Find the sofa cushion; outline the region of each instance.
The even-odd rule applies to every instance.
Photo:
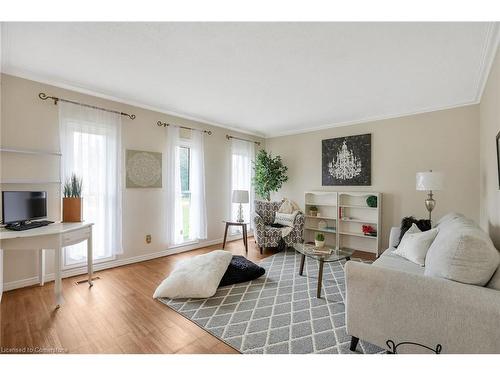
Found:
[[[500,291],[500,265],[487,285],[488,288],[495,289]]]
[[[486,285],[494,273],[500,262],[500,257],[499,253],[486,233],[479,228],[473,221],[462,216],[454,214],[455,215],[446,215],[445,220],[440,220],[438,224],[439,231],[427,254],[425,262],[425,275],[444,278],[464,283],[482,286]]]
[[[391,269],[420,275],[424,275],[424,268],[394,253],[395,248],[389,248],[372,264],[379,267]]]
[[[425,264],[426,255],[439,230],[436,228],[423,232],[420,231],[416,224],[413,224],[411,228],[407,230],[400,243],[394,253],[407,259],[423,267]]]

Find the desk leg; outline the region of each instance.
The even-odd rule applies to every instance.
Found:
[[[55,284],[54,286],[56,309],[60,307],[63,303],[62,288],[62,281],[61,260],[62,250],[60,244],[55,248],[54,261]]]
[[[227,235],[228,227],[229,226],[228,223],[226,223],[224,236],[222,249],[226,248],[225,247]]]
[[[40,249],[39,252],[39,285],[42,286],[44,285],[45,275],[45,249]]]
[[[88,273],[88,279],[89,287],[93,286],[92,276],[93,278],[93,254],[92,233],[92,229],[87,240],[87,253]]]

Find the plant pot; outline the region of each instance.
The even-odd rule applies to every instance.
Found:
[[[70,198],[63,198],[63,222],[82,222],[82,198],[68,197]]]
[[[317,248],[321,248],[324,247],[325,243],[325,241],[321,241],[315,240],[315,245]]]
[[[317,216],[318,211],[312,210],[310,212],[311,217],[312,216]]]

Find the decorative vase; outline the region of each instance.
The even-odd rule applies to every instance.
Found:
[[[315,240],[315,246],[318,248],[323,248],[325,244],[325,241],[324,240],[322,241]]]
[[[82,222],[82,197],[75,198],[77,197],[68,197],[63,199],[63,222]]]
[[[369,207],[376,208],[378,203],[377,200],[377,196],[371,195],[366,200],[367,206]]]
[[[320,220],[318,223],[318,229],[323,229],[327,228],[327,222],[323,220]]]

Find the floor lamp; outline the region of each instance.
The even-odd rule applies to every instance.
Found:
[[[434,172],[431,170],[427,172],[418,172],[416,175],[416,191],[428,191],[428,196],[425,201],[425,205],[429,213],[429,219],[432,223],[431,215],[436,203],[433,197],[433,191],[437,191],[442,190],[444,185],[444,181],[443,174],[439,172]]]

